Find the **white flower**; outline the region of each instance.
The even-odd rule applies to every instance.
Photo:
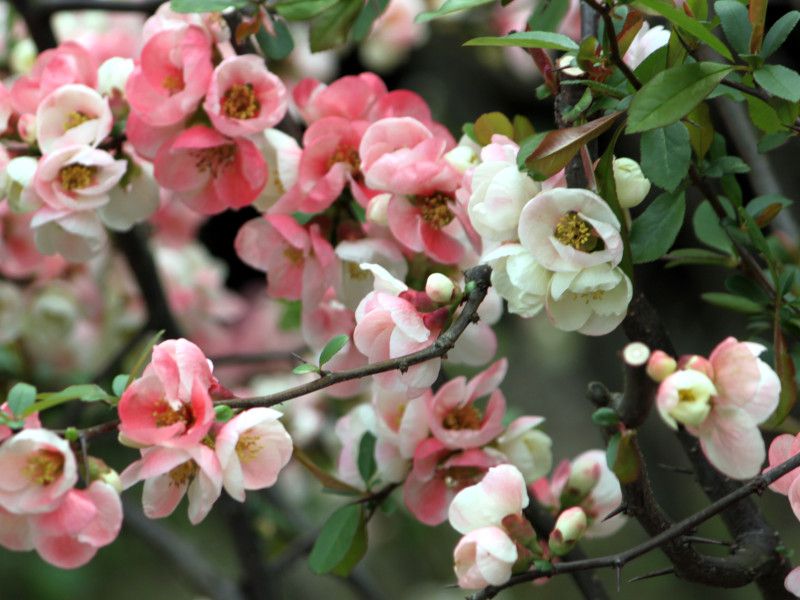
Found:
[[[667,377],[659,387],[656,399],[657,408],[662,419],[671,427],[677,429],[678,423],[696,427],[705,421],[711,410],[711,397],[717,394],[717,390],[714,384],[706,374],[692,369],[678,371]]]
[[[133,59],[116,56],[108,59],[102,63],[98,69],[98,91],[105,96],[112,96],[119,93],[121,97],[125,97],[125,88],[128,78],[135,67]]]
[[[297,180],[302,150],[294,138],[276,129],[266,129],[263,134],[263,138],[256,136],[256,141],[267,163],[269,171],[269,177],[267,183],[257,199],[252,204],[264,213],[288,190],[294,185]]]
[[[11,160],[6,166],[5,173],[7,189],[6,193],[10,208],[16,212],[26,212],[37,208],[40,203],[34,191],[32,186],[38,163],[36,158],[29,156],[19,156]]]
[[[650,191],[651,183],[643,174],[640,165],[635,161],[629,158],[618,158],[613,160],[613,173],[617,195],[620,205],[624,208],[631,208],[636,206],[642,202]]]
[[[83,84],[69,84],[58,88],[52,92],[39,104],[36,114],[36,139],[41,151],[46,154],[57,148],[69,145],[85,145],[96,147],[111,131],[113,124],[113,117],[107,100],[95,90]]]
[[[492,267],[491,283],[493,287],[501,297],[507,300],[509,312],[525,317],[531,317],[539,313],[545,305],[545,299],[552,273],[536,262],[530,252],[518,244],[507,244],[501,246],[484,257],[483,261]]]
[[[552,466],[551,438],[537,427],[545,420],[541,417],[531,416],[524,416],[516,419],[509,425],[504,434],[498,438],[498,448],[523,475],[526,482],[532,482],[546,475],[550,470]]]

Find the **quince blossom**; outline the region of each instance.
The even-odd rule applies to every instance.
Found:
[[[41,151],[46,154],[59,147],[74,145],[83,145],[95,147],[111,132],[113,121],[112,113],[107,100],[93,89],[81,84],[71,84],[60,87],[47,96],[39,105],[36,112],[36,139]]]
[[[768,469],[775,467],[800,452],[800,434],[794,436],[787,434],[783,434],[776,437],[769,447],[768,462]],[[795,516],[800,520],[800,467],[781,477],[770,485],[770,489],[776,492],[787,496]]]

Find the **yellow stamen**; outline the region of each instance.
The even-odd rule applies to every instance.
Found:
[[[183,404],[176,410],[171,407],[165,400],[157,405],[152,413],[155,423],[157,427],[166,427],[176,423],[183,422],[190,426],[194,420],[190,405]]]
[[[236,151],[236,147],[234,143],[192,151],[192,155],[196,158],[196,168],[201,172],[210,172],[215,179],[221,171],[230,163],[235,159]]]
[[[185,86],[184,82],[180,74],[172,74],[166,76],[162,82],[162,87],[168,91],[170,96],[183,90]]]
[[[443,423],[444,428],[450,430],[465,430],[463,429],[475,430],[480,428],[482,423],[482,415],[480,411],[472,405],[467,405],[453,410],[445,417]]]
[[[240,462],[245,463],[249,462],[256,458],[261,450],[263,449],[263,444],[261,438],[251,430],[248,430],[241,435],[236,445],[236,452]]]
[[[189,460],[172,469],[169,473],[171,484],[177,487],[181,487],[191,482],[197,474],[199,469],[197,465],[193,460]]]
[[[347,261],[345,261],[346,269],[347,267],[349,278],[356,280],[363,280],[369,278],[369,272],[361,268],[358,263]]]
[[[64,125],[65,131],[76,127],[94,118],[82,112],[78,111],[73,111],[67,115],[67,119]]]
[[[249,82],[245,84],[235,84],[223,95],[221,103],[222,113],[229,117],[239,119],[250,119],[258,116],[260,109],[260,105],[253,87]]]
[[[437,229],[441,229],[450,223],[456,216],[449,207],[449,203],[453,200],[447,195],[442,193],[436,193],[428,197],[417,196],[412,198],[412,203],[420,209],[422,218],[433,227]]]
[[[30,456],[24,468],[24,472],[32,482],[41,485],[49,485],[59,477],[63,472],[64,460],[64,456],[59,452],[43,449]]]
[[[556,225],[554,235],[557,240],[580,251],[586,252],[590,252],[596,247],[598,240],[598,236],[594,229],[587,223],[575,212],[570,212],[561,217]]]
[[[292,264],[297,265],[302,263],[304,259],[304,255],[302,249],[295,248],[290,246],[284,250],[283,254]]]
[[[67,191],[72,191],[85,188],[92,184],[97,168],[92,166],[88,166],[80,164],[73,164],[61,168],[59,171],[59,176],[61,187]]]

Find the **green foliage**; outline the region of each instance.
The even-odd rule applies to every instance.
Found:
[[[252,4],[251,0],[171,0],[171,7],[173,11],[180,13],[193,13],[220,12],[229,7],[240,9]]]
[[[635,430],[627,430],[620,433],[614,434],[609,440],[606,452],[607,465],[617,477],[621,483],[625,484],[634,482],[638,478],[641,471],[641,465],[639,461],[639,455],[635,446],[635,438],[636,434]]]
[[[538,2],[528,21],[529,26],[539,31],[557,31],[569,9],[569,0],[550,0],[546,2]]]
[[[358,470],[365,484],[369,487],[371,481],[377,469],[377,465],[375,457],[376,436],[367,430],[360,439],[357,461]]]
[[[309,33],[311,52],[317,52],[333,48],[346,42],[351,28],[362,8],[362,0],[337,0],[334,4],[327,8],[312,19]]]
[[[474,38],[464,43],[465,46],[483,46],[506,47],[539,48],[565,51],[573,51],[578,49],[578,45],[572,39],[565,35],[547,31],[526,31],[522,32],[516,32],[503,36],[490,36]]]
[[[607,427],[613,426],[619,424],[619,417],[615,411],[608,407],[600,407],[593,413],[591,418],[594,423],[600,426]]]
[[[781,65],[765,65],[753,73],[756,82],[766,91],[773,95],[791,102],[796,102],[800,101],[800,74],[793,70]]]
[[[446,0],[438,9],[431,11],[427,11],[420,14],[415,18],[415,22],[420,23],[426,22],[451,14],[491,3],[495,0]]]
[[[318,366],[310,363],[303,363],[293,368],[292,372],[295,374],[300,375],[311,373],[319,373],[320,370]]]
[[[117,396],[122,396],[130,381],[130,376],[126,374],[120,374],[115,376],[112,382],[112,389],[113,393]]]
[[[722,28],[729,43],[740,54],[747,54],[749,50],[750,39],[752,34],[752,27],[749,20],[747,8],[741,3],[735,0],[718,0],[714,5],[714,9],[721,21]]]
[[[389,0],[367,0],[358,15],[353,25],[352,33],[353,41],[357,43],[361,42],[368,36],[373,23],[386,9]]]
[[[119,399],[108,394],[105,390],[94,384],[79,384],[77,385],[72,385],[58,392],[39,393],[37,396],[37,401],[29,406],[24,412],[24,416],[49,409],[69,401],[78,400],[85,402],[95,402],[102,401],[114,406]]]
[[[647,131],[642,134],[640,142],[641,146],[641,166],[645,176],[658,186],[670,192],[674,191],[681,183],[687,174],[691,161],[691,150],[690,137],[686,127],[680,121],[664,127]]]
[[[269,33],[263,25],[259,29],[256,34],[256,40],[265,56],[274,60],[280,60],[285,58],[291,53],[294,48],[294,42],[291,34],[284,20],[279,18],[272,18],[273,29],[273,33]]]
[[[781,47],[796,26],[800,18],[800,11],[794,10],[785,14],[779,18],[766,34],[760,53],[760,57],[767,58]]]
[[[695,235],[699,241],[710,247],[728,254],[733,253],[733,245],[728,235],[725,230],[720,224],[719,220],[710,203],[706,200],[699,205],[695,211],[692,222]]]
[[[473,127],[474,139],[482,146],[490,144],[492,135],[497,134],[503,135],[511,139],[514,137],[514,127],[512,123],[503,113],[497,112],[489,112],[481,115],[475,122]]]
[[[15,417],[22,417],[26,412],[35,402],[37,392],[35,387],[27,383],[19,382],[10,389],[6,400],[8,407]]]
[[[365,542],[365,522],[361,506],[357,504],[348,504],[336,510],[328,519],[323,526],[309,556],[309,566],[314,573],[323,574],[332,572],[341,566],[352,568],[358,561],[360,557],[351,565],[353,558],[350,551],[355,547],[356,551],[360,550],[361,544]]]
[[[718,292],[711,292],[700,295],[703,300],[711,304],[729,310],[749,314],[757,314],[763,312],[763,307],[758,303],[744,297],[726,293]]]
[[[731,71],[733,67],[711,62],[680,64],[657,74],[636,93],[629,108],[627,133],[641,132],[665,126],[677,121],[694,109]]]
[[[284,0],[275,5],[276,12],[288,20],[294,21],[307,20],[312,18],[337,3],[338,0]]]
[[[215,417],[216,422],[226,422],[231,419],[234,415],[234,411],[230,406],[224,405],[217,405],[214,407]]]
[[[667,192],[657,197],[633,223],[631,230],[630,244],[634,263],[639,264],[654,261],[666,254],[674,242],[682,226],[686,207],[685,194],[681,191],[671,193]]]
[[[342,350],[349,341],[349,336],[345,334],[341,334],[330,339],[322,350],[319,359],[319,366],[321,367],[332,359],[338,352]]]

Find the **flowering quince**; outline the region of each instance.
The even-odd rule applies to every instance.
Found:
[[[544,417],[532,416],[522,416],[512,421],[501,436],[497,440],[497,447],[522,474],[527,482],[533,482],[549,473],[552,467],[551,438],[537,427],[544,421]]]
[[[768,470],[779,465],[800,452],[800,434],[794,436],[787,434],[783,434],[776,437],[771,443],[768,455]],[[781,477],[770,485],[770,489],[776,492],[787,496],[795,516],[800,520],[800,467]]]
[[[795,567],[786,577],[784,583],[786,590],[792,594],[796,597],[800,598],[800,567]]]
[[[539,313],[544,308],[552,273],[536,261],[531,253],[520,244],[511,243],[502,245],[485,255],[481,261],[492,266],[492,273],[491,277],[492,285],[502,297],[507,300],[509,312],[525,317],[532,317]]]
[[[273,409],[261,407],[257,407],[242,412],[224,424],[217,434],[215,440],[215,449],[223,474],[223,485],[229,495],[240,502],[244,502],[245,490],[255,490],[272,486],[276,481],[279,473],[291,458],[293,447],[291,438],[279,420],[281,413]]]
[[[670,36],[670,32],[660,25],[651,28],[647,22],[644,22],[629,46],[623,58],[624,62],[632,69],[636,69],[646,58],[660,48],[668,44]]]
[[[287,108],[287,92],[279,78],[267,70],[263,59],[255,55],[227,57],[214,69],[203,106],[215,128],[224,135],[237,137],[257,134],[268,128],[275,126],[285,115]]]
[[[388,72],[404,61],[412,48],[421,44],[427,39],[428,29],[426,25],[415,23],[415,16],[428,9],[422,0],[391,0],[385,10],[374,22],[369,36],[360,44],[359,55],[364,64],[380,72]]]
[[[24,429],[36,429],[41,428],[41,425],[38,413],[32,413],[24,419]],[[0,425],[0,443],[13,435],[13,431],[6,425]],[[7,402],[0,405],[0,410],[8,416],[11,417],[13,414]]]
[[[420,396],[409,399],[405,393],[394,392],[381,388],[379,384],[373,383],[372,403],[376,416],[376,432],[379,446],[383,444],[389,444],[394,445],[400,458],[407,461],[413,458],[417,446],[429,436],[429,427],[424,397]]]
[[[46,154],[58,147],[73,145],[85,145],[95,147],[111,132],[113,117],[107,100],[93,89],[81,84],[71,84],[60,87],[47,96],[39,105],[36,112],[36,139],[41,151]]]
[[[502,420],[505,413],[506,402],[503,393],[497,388],[507,372],[507,360],[501,359],[467,382],[466,377],[457,377],[447,382],[434,394],[429,391],[426,395],[426,405],[428,412],[428,419],[432,434],[448,448],[457,449],[480,447],[495,439],[503,430]],[[489,394],[489,399],[483,415],[475,405],[476,400]]]
[[[498,527],[485,527],[471,531],[461,538],[454,551],[454,568],[458,581],[459,588],[468,589],[481,589],[491,585],[501,585],[510,579],[513,567],[518,559],[518,552],[517,545],[509,537],[504,530]]]
[[[253,203],[258,210],[265,212],[275,204],[297,181],[300,161],[303,151],[294,138],[276,129],[268,129],[263,132],[263,137],[255,136],[253,140],[260,149],[268,166],[268,180],[266,185]]]
[[[357,120],[369,120],[370,112],[378,100],[387,94],[386,86],[378,76],[372,73],[367,72],[357,75],[345,76],[328,85],[311,78],[302,79],[293,89],[293,99],[300,114],[305,121],[310,124],[325,117],[336,116],[352,121]]]
[[[560,556],[568,553],[586,531],[588,523],[586,514],[581,507],[573,506],[562,512],[558,517],[554,528],[549,537],[548,545],[551,551],[555,554]]]
[[[173,193],[175,197],[201,213],[214,214],[229,208],[240,208],[251,204],[258,196],[266,184],[268,176],[267,164],[258,148],[251,140],[244,138],[229,138],[210,128],[199,124],[185,130],[170,142],[162,145],[156,157],[154,175],[160,185]]]
[[[645,199],[651,188],[651,182],[644,176],[640,166],[637,162],[629,158],[615,158],[612,163],[613,175],[618,198],[620,205],[624,208],[632,208],[638,205]]]
[[[517,165],[518,145],[504,136],[495,134],[492,138],[492,142],[483,148],[480,153],[481,163],[473,169],[471,176],[471,194],[469,198],[468,211],[471,224],[483,238],[495,241],[516,241],[520,214],[525,204],[541,191],[541,185],[520,171]]]
[[[678,364],[684,368],[668,376],[660,384],[656,399],[659,414],[673,429],[680,421],[688,431],[699,438],[701,447],[711,464],[727,476],[737,479],[745,479],[757,475],[766,455],[765,445],[758,426],[769,418],[778,405],[781,386],[776,373],[758,357],[766,348],[762,345],[738,341],[730,336],[715,348],[707,360],[700,357],[684,357]]]

